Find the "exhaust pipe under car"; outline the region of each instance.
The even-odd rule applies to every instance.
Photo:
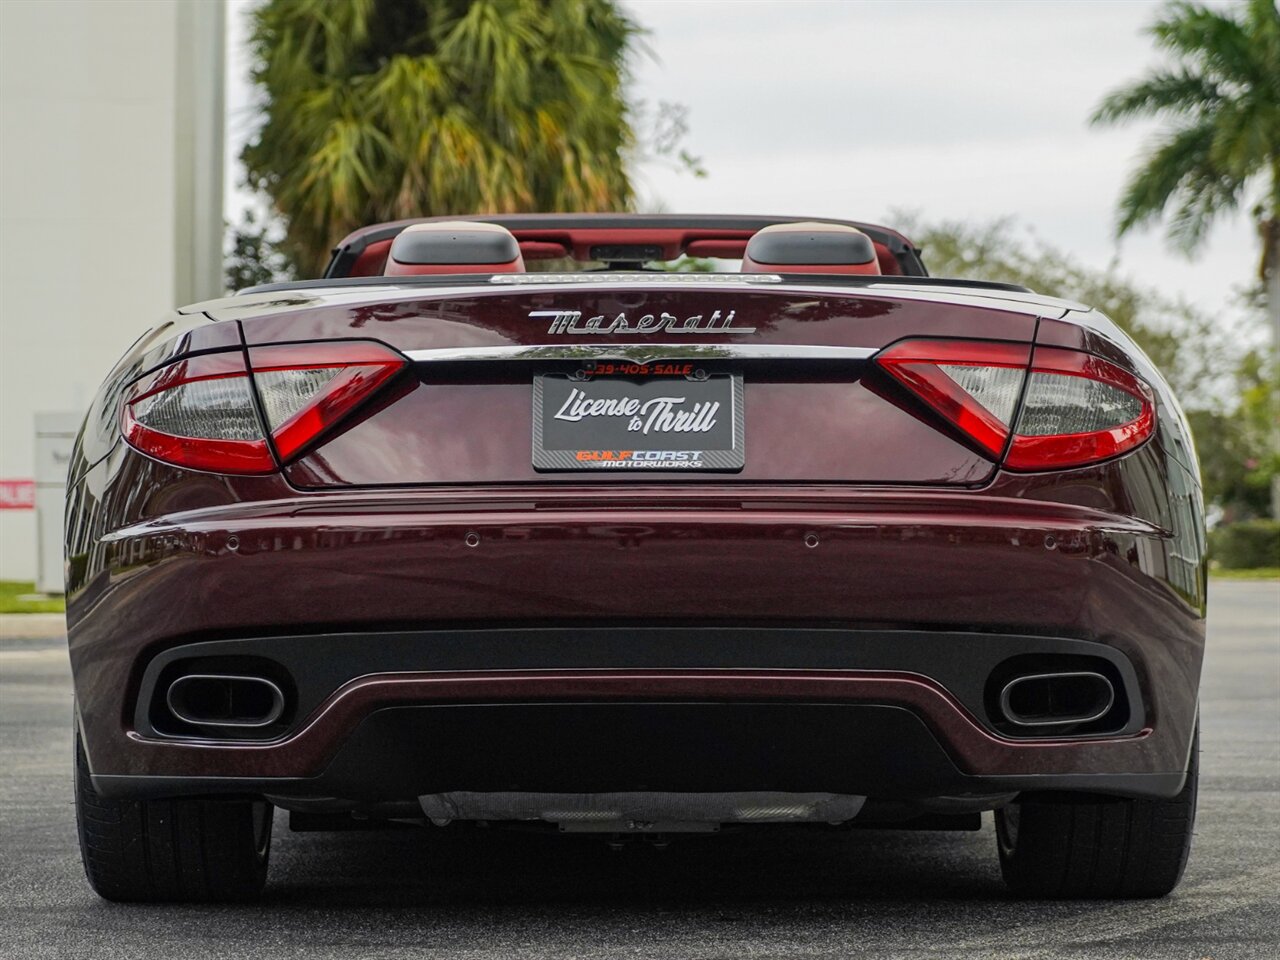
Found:
[[[269,726],[282,716],[285,704],[284,694],[278,685],[264,677],[220,674],[189,674],[178,677],[170,684],[165,699],[173,716],[182,722],[202,727],[255,728]]]
[[[1112,682],[1102,674],[1090,671],[1029,674],[1016,677],[1008,682],[1001,691],[999,700],[1001,712],[1012,724],[1022,727],[1052,727],[1084,724],[1100,719],[1110,711],[1115,701],[1115,692]]]

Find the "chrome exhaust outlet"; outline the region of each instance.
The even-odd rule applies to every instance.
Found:
[[[1115,702],[1115,692],[1112,682],[1100,673],[1088,671],[1030,674],[1014,678],[1003,687],[999,697],[1000,710],[1008,721],[1020,727],[1050,727],[1085,724],[1105,717]]]
[[[184,723],[205,727],[238,728],[259,728],[269,726],[282,716],[285,705],[284,694],[278,685],[264,677],[218,674],[187,674],[171,682],[166,694],[166,703],[173,716]]]

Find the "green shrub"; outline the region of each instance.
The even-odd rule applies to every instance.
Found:
[[[60,596],[48,596],[36,593],[34,582],[0,581],[0,613],[39,613],[64,611],[64,599]]]
[[[1280,567],[1280,520],[1268,519],[1258,519],[1228,524],[1214,529],[1209,535],[1210,559],[1218,566],[1229,569],[1248,569],[1264,567]]]

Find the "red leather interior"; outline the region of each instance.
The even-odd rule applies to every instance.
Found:
[[[723,239],[698,239],[688,242],[683,252],[690,257],[700,257],[734,259],[740,259],[743,255],[749,238],[736,239],[732,238]]]
[[[570,256],[571,246],[561,242],[532,239],[526,239],[517,233],[522,256],[526,260],[560,259]]]
[[[723,230],[713,231],[699,229],[660,231],[650,229],[546,230],[516,230],[512,231],[519,243],[523,260],[540,260],[589,255],[590,246],[598,244],[637,244],[662,246],[664,254],[675,260],[682,251],[686,256],[731,259],[742,259],[752,231]],[[855,268],[845,265],[824,265],[807,268],[800,265],[789,265],[785,271],[778,266],[755,264],[753,268],[744,263],[743,272],[834,273],[850,273],[903,275],[902,268],[893,252],[883,243],[874,242],[878,272],[866,263]],[[354,277],[393,275],[409,275],[401,264],[393,274],[386,269],[393,238],[368,242],[344,275]],[[449,264],[432,271],[415,264],[415,273],[512,272],[511,265],[465,265]]]
[[[347,275],[352,277],[379,276],[383,275],[392,242],[392,239],[370,242],[356,259],[352,265]]]
[[[885,243],[873,242],[879,267],[879,273],[883,275],[899,276],[903,275],[902,267],[897,258]]]

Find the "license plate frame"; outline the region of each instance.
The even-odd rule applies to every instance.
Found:
[[[609,470],[640,473],[661,472],[737,472],[745,466],[743,380],[739,373],[716,373],[697,378],[653,376],[623,377],[541,373],[533,376],[532,407],[533,424],[532,463],[537,471]],[[596,401],[612,401],[603,411]]]

